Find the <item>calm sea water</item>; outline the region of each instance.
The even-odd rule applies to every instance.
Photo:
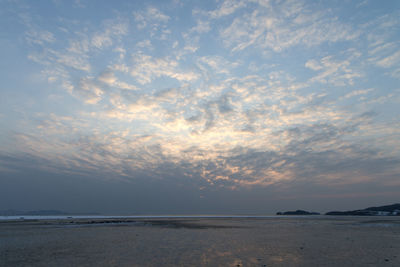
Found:
[[[14,221],[0,221],[0,266],[400,266],[400,218],[392,217],[287,217],[212,217],[202,218],[190,216],[185,218],[147,217],[103,217],[92,216],[88,218],[61,218],[36,220],[32,218]]]
[[[126,215],[54,215],[50,216],[46,215],[34,215],[36,216],[28,215],[21,215],[17,216],[0,216],[0,220],[23,220],[21,219],[30,220],[58,220],[74,218],[75,219],[100,219],[123,218],[269,218],[284,217],[282,216],[276,216],[272,215],[268,216],[259,216],[237,215],[130,215],[132,216]]]

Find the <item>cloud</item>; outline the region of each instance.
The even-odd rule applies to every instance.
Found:
[[[170,19],[171,18],[160,11],[160,10],[155,7],[154,7],[149,6],[145,11],[137,11],[133,12],[133,14],[134,18],[137,23],[137,25],[136,25],[138,29],[143,29],[147,27],[151,29],[151,35],[152,35],[161,28],[161,29],[165,29],[165,24],[167,24]]]
[[[344,98],[350,98],[356,96],[367,94],[372,91],[375,90],[371,88],[369,89],[359,90],[355,90],[345,95]]]
[[[318,62],[315,60],[310,60],[306,62],[305,66],[315,71],[321,71],[318,75],[313,77],[310,81],[313,82],[317,82],[326,84],[327,83],[332,84],[338,86],[343,86],[347,84],[354,85],[354,79],[358,78],[363,76],[363,74],[351,68],[351,62],[348,60],[338,61],[332,60],[332,56],[328,56],[323,58]]]
[[[378,17],[366,23],[365,27],[367,31],[366,41],[368,44],[368,53],[370,56],[368,60],[374,64],[380,67],[385,68],[389,68],[394,66],[399,62],[400,58],[399,45],[397,41],[397,33],[395,29],[396,25],[400,25],[400,21],[398,18],[398,14],[394,13],[389,13]],[[391,73],[395,78],[394,72]]]
[[[55,37],[54,36],[51,32],[43,30],[41,31],[34,30],[32,29],[26,33],[25,37],[28,43],[34,44],[43,45],[46,43],[52,43],[55,41]]]
[[[92,38],[91,41],[92,46],[93,46],[99,49],[109,47],[113,44],[113,40],[115,43],[115,39],[128,33],[128,23],[126,22],[115,22],[111,20],[104,22],[104,30],[100,32],[95,33]]]
[[[395,78],[400,79],[400,68],[398,68],[396,69],[391,72],[391,76]]]
[[[81,78],[78,84],[74,89],[75,92],[84,97],[86,103],[91,104],[96,104],[101,100],[104,93],[104,91],[102,87],[92,78],[94,77],[83,77],[85,78]]]
[[[196,26],[190,29],[190,32],[196,32],[201,34],[202,33],[206,33],[210,31],[211,30],[210,23],[209,21],[204,21],[198,20]]]
[[[391,67],[396,64],[400,63],[400,50],[391,55],[377,61],[376,64],[381,67],[387,68]]]
[[[305,67],[309,68],[315,71],[321,70],[322,68],[322,66],[314,59],[310,60],[308,60],[305,65]]]
[[[235,17],[231,25],[221,30],[220,35],[227,47],[232,47],[232,51],[239,51],[251,46],[267,49],[269,49],[275,52],[280,52],[294,46],[303,45],[310,47],[326,42],[351,41],[359,35],[349,26],[340,22],[335,18],[323,13],[322,11],[311,13],[309,7],[299,2],[286,1],[279,5],[262,5],[256,8],[246,10],[243,15]]]
[[[302,184],[311,186],[369,184],[385,174],[398,175],[398,155],[391,150],[398,145],[398,124],[381,123],[381,120],[395,121],[396,110],[391,114],[385,112],[382,103],[394,104],[396,83],[385,79],[385,93],[380,89],[363,89],[377,86],[369,83],[369,76],[372,72],[378,84],[382,77],[380,73],[375,73],[375,65],[394,75],[398,73],[396,66],[398,59],[397,42],[392,35],[375,35],[384,23],[376,23],[371,35],[365,30],[369,28],[338,17],[337,9],[318,8],[305,2],[287,1],[218,1],[214,10],[196,11],[183,22],[172,10],[149,6],[142,10],[130,11],[119,10],[115,19],[82,24],[76,20],[77,28],[65,24],[63,30],[56,27],[26,32],[25,38],[31,48],[29,59],[43,65],[41,72],[51,84],[52,92],[73,108],[60,109],[49,116],[34,112],[21,122],[24,134],[17,134],[19,150],[54,170],[96,176],[100,169],[113,177],[134,180],[141,175],[160,181],[176,174],[183,180],[207,188],[226,188],[230,190],[286,186]],[[178,7],[178,12],[189,11],[190,7],[185,4]],[[79,101],[70,98],[63,90],[76,97]],[[387,19],[386,26],[394,25]]]
[[[147,14],[151,19],[163,22],[169,22],[167,21],[171,18],[170,17],[162,13],[161,11],[154,7],[149,7],[147,10]]]
[[[235,11],[245,6],[245,2],[243,1],[236,1],[226,0],[222,2],[222,3],[218,8],[214,10],[209,12],[208,15],[211,19],[214,19],[219,18],[233,14]]]
[[[391,43],[385,43],[377,46],[368,51],[369,54],[371,55],[375,55],[387,50],[391,50],[396,47],[396,44],[393,42],[389,42]]]
[[[73,6],[76,8],[85,8],[86,7],[84,3],[83,4],[81,0],[75,0]]]
[[[87,72],[91,71],[91,66],[89,62],[87,61],[87,57],[83,55],[77,54],[79,55],[66,53],[61,53],[56,51],[52,51],[53,53],[57,58],[57,63],[60,63],[65,66],[73,68],[77,70],[81,70]]]
[[[230,62],[224,58],[220,56],[205,56],[200,58],[199,58],[198,62],[201,64],[205,65],[209,68],[210,68],[213,73],[222,73],[229,74],[231,69],[232,69],[239,66],[239,63],[233,62],[235,63]]]
[[[138,88],[134,85],[118,80],[118,78],[116,77],[114,72],[111,69],[103,71],[100,75],[99,75],[97,79],[101,82],[111,87],[112,87],[129,90],[138,90]]]
[[[168,58],[154,58],[151,56],[144,54],[137,54],[133,56],[134,64],[130,72],[131,75],[137,79],[139,83],[144,84],[152,82],[154,78],[165,76],[184,82],[187,81],[193,81],[199,78],[198,74],[194,72],[190,71],[184,71],[180,70],[178,62],[172,59]]]
[[[300,182],[329,185],[367,183],[373,180],[373,176],[389,170],[395,174],[399,163],[397,158],[383,155],[379,148],[371,148],[367,142],[353,143],[350,138],[360,134],[370,122],[371,115],[365,114],[345,120],[345,115],[337,119],[338,114],[329,114],[330,110],[323,102],[312,107],[312,102],[316,96],[304,101],[303,113],[284,112],[282,107],[277,107],[280,115],[275,120],[271,120],[271,107],[266,106],[239,112],[237,103],[238,99],[234,93],[226,93],[213,96],[197,118],[186,119],[180,113],[172,119],[165,115],[163,103],[176,103],[183,99],[186,88],[170,88],[144,96],[132,91],[126,92],[123,98],[118,93],[120,104],[114,106],[121,116],[130,121],[123,128],[104,131],[101,125],[115,122],[115,117],[104,118],[100,113],[91,115],[81,120],[71,117],[61,117],[52,115],[50,120],[43,121],[40,128],[42,135],[18,135],[20,147],[29,147],[33,155],[39,156],[46,162],[45,166],[71,173],[75,171],[92,175],[99,169],[104,173],[119,175],[128,179],[135,179],[136,175],[142,172],[155,179],[164,179],[168,168],[172,168],[186,177],[197,177],[208,187],[223,187],[236,190],[241,187],[261,187]],[[98,91],[96,78],[88,77],[80,81],[80,89],[89,102],[96,103],[104,96],[104,90]],[[256,127],[254,132],[244,132],[240,130],[243,122],[250,122]],[[199,131],[195,134],[189,134],[197,125],[204,127],[208,131]],[[282,125],[273,130],[270,124],[281,121]],[[139,129],[134,126],[140,121],[147,124]],[[116,81],[108,74],[103,77],[109,81]],[[89,123],[93,120],[102,122],[100,126]],[[188,101],[187,105],[192,106],[197,103]],[[257,125],[263,122],[268,125],[263,126]]]
[[[117,79],[112,71],[104,71],[104,72],[100,74],[98,80],[109,85],[115,84],[114,83],[118,80]]]
[[[152,45],[150,40],[144,40],[138,43],[137,44],[138,47],[143,48],[152,48]]]

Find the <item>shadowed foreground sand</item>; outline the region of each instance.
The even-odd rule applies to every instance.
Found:
[[[309,217],[234,218],[214,218],[102,219],[81,219],[14,221],[0,221],[0,266],[7,266],[400,266],[400,217],[335,217],[315,216]]]

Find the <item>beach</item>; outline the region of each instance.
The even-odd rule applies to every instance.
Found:
[[[269,216],[271,217],[203,218],[199,217],[187,218],[96,218],[32,219],[0,220],[0,266],[7,266],[400,266],[400,217],[386,217],[318,216]]]

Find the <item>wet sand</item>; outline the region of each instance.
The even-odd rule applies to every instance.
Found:
[[[203,218],[101,219],[26,220],[0,221],[0,266],[6,266],[400,266],[400,217],[333,217],[321,216],[301,217],[288,217],[254,218]]]

